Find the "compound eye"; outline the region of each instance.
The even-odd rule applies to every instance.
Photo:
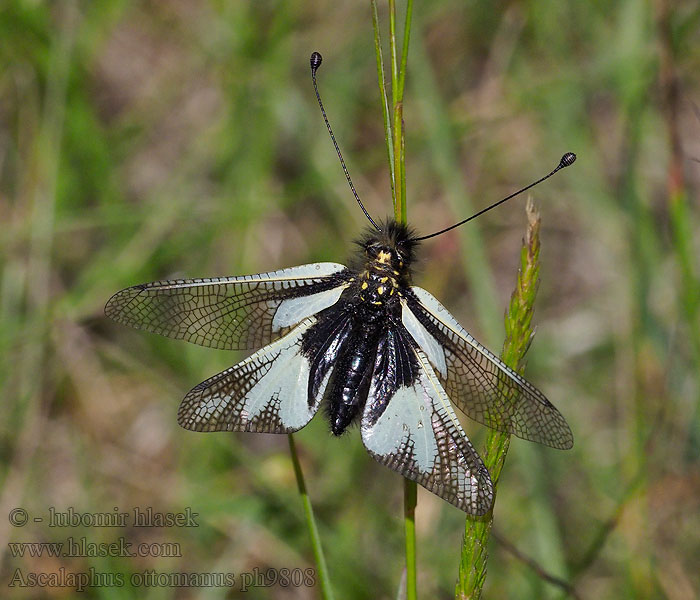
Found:
[[[379,244],[373,243],[369,243],[365,248],[366,252],[369,256],[374,258],[378,255],[380,248]]]

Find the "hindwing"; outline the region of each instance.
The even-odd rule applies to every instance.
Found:
[[[403,326],[391,327],[379,343],[370,388],[361,423],[362,440],[366,448],[377,461],[421,485],[466,512],[476,515],[484,514],[491,507],[493,500],[492,482],[487,470],[461,427],[448,398],[426,355],[412,340]]]
[[[239,363],[201,383],[191,390],[183,400],[178,411],[178,423],[184,428],[197,431],[248,431],[268,433],[289,433],[299,430],[309,422],[318,409],[327,382],[327,378],[316,387],[313,394],[310,393],[309,378],[312,361],[304,352],[304,336],[316,322],[316,318],[311,316],[282,338],[264,347]]]

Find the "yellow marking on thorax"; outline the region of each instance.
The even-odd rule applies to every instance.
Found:
[[[385,264],[390,264],[391,260],[391,254],[388,252],[380,251],[378,254],[377,258],[378,262]]]
[[[393,296],[397,291],[399,284],[396,276],[400,275],[399,271],[391,269],[391,275],[385,267],[378,265],[386,265],[391,258],[391,253],[380,251],[375,263],[376,266],[368,265],[368,268],[359,275],[361,282],[361,292],[363,292],[371,288],[376,289],[376,293],[380,296]],[[378,300],[369,302],[373,305],[380,306],[384,304],[383,300]],[[360,298],[363,302],[367,300],[366,296],[360,293]]]

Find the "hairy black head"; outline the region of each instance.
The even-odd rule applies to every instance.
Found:
[[[399,271],[408,270],[414,261],[416,251],[419,244],[415,231],[411,228],[394,220],[389,220],[380,223],[381,231],[370,228],[365,233],[362,238],[356,242],[364,252],[364,262],[373,261],[388,262],[393,268]]]

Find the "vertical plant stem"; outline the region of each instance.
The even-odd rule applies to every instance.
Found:
[[[399,63],[397,58],[396,41],[396,9],[395,0],[388,0],[389,12],[389,18],[390,36],[389,40],[390,48],[391,77],[392,85],[392,102],[393,106],[396,106],[398,95],[398,86],[399,74],[398,76]]]
[[[390,172],[390,182],[392,194],[392,200],[395,211],[397,206],[396,189],[396,183],[392,129],[391,121],[391,117],[386,90],[386,84],[381,46],[381,40],[377,9],[376,0],[371,0],[375,47],[380,94],[381,98],[385,133],[385,141],[387,148],[387,154]]]
[[[401,222],[406,222],[406,181],[405,158],[405,141],[403,117],[403,102],[406,72],[413,4],[412,0],[407,0],[406,13],[404,25],[404,32],[402,48],[401,61],[398,77],[397,88],[397,100],[394,107],[395,115],[395,124],[394,129],[397,130],[396,122],[398,121],[399,127],[397,137],[400,142],[400,157],[399,186],[400,190],[399,203],[400,208],[399,215]]]
[[[370,0],[372,12],[379,87],[382,101],[386,143],[390,170],[395,219],[399,222],[406,223],[405,141],[403,117],[403,101],[412,16],[413,0],[407,2],[402,45],[402,54],[399,61],[397,53],[396,28],[396,8],[394,0],[389,0],[390,34],[389,42],[390,48],[390,64],[392,87],[392,101],[391,110],[389,109],[383,58],[376,0]]]
[[[389,12],[389,24],[390,34],[389,38],[390,56],[390,64],[392,88],[392,140],[394,161],[395,185],[395,194],[394,211],[395,219],[400,222],[406,222],[406,207],[403,195],[402,171],[404,163],[401,142],[403,133],[402,120],[402,109],[398,99],[398,72],[399,66],[396,47],[396,11],[395,0],[388,0]],[[408,586],[410,589],[410,581]]]
[[[401,58],[401,63],[399,71],[398,88],[398,96],[402,101],[404,92],[407,59],[410,37],[410,32],[412,17],[413,0],[407,0],[406,17],[404,27],[404,34]]]
[[[403,113],[403,96],[408,47],[410,38],[410,28],[412,12],[412,2],[408,1],[404,30],[404,36],[402,48],[403,52],[400,63],[397,54],[396,31],[396,8],[394,0],[389,0],[391,77],[392,81],[393,148],[395,181],[395,200],[394,207],[395,219],[400,222],[406,223],[406,186],[405,171]]]
[[[333,594],[328,571],[310,499],[307,492],[304,478],[295,445],[293,434],[288,435],[289,446],[298,488],[303,503],[305,518],[311,542],[321,590],[321,597],[325,600],[333,600]]]
[[[392,90],[392,107],[389,111],[376,1],[371,0],[378,78],[383,107],[385,134],[391,177],[394,217],[399,223],[406,223],[406,204],[405,147],[403,120],[403,99],[413,6],[412,0],[407,2],[400,62],[397,53],[396,26],[396,11],[395,0],[388,0],[390,37],[389,41]],[[417,486],[415,482],[404,478],[404,520],[406,569],[405,596],[407,600],[415,600],[417,596],[415,510],[417,503]]]
[[[528,227],[521,251],[521,263],[515,290],[512,295],[505,321],[506,337],[501,355],[502,360],[510,367],[521,374],[524,369],[524,357],[529,347],[534,334],[531,323],[539,280],[539,235],[540,217],[529,198],[526,209],[528,217]],[[467,518],[455,595],[458,600],[480,599],[486,576],[488,555],[488,546],[493,520],[493,508],[483,517]],[[487,438],[486,449],[483,455],[484,461],[493,481],[494,503],[498,484],[509,446],[510,435],[490,430]]]
[[[415,510],[417,503],[417,484],[413,481],[404,478],[404,520],[405,542],[406,572],[406,600],[416,600],[417,595],[416,543],[415,528]]]

